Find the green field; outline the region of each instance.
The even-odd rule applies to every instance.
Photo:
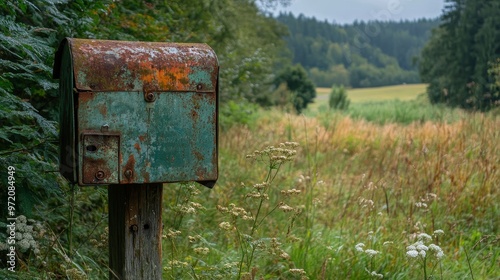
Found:
[[[348,96],[352,103],[358,103],[376,101],[396,100],[398,99],[403,101],[416,99],[418,95],[425,93],[427,84],[409,84],[407,85],[401,85],[380,87],[370,88],[348,89]],[[317,109],[322,105],[328,105],[328,97],[331,90],[330,88],[317,88],[317,96],[314,103],[309,105],[311,110]]]

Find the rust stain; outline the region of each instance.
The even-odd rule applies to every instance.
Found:
[[[108,168],[106,160],[102,159],[93,159],[87,158],[84,160],[83,169],[83,182],[86,183],[93,184],[106,183],[106,178],[108,178],[112,171]],[[96,174],[100,171],[104,172],[104,177],[97,181]]]
[[[205,72],[209,75],[208,80],[204,82],[203,89],[207,91],[215,91],[218,68],[213,66],[218,65],[217,58],[213,50],[207,44],[193,44],[150,42],[138,42],[80,39],[68,39],[73,58],[75,78],[75,87],[79,90],[106,91],[196,91],[198,83],[191,81],[190,76],[192,69]]]
[[[101,114],[101,115],[106,116],[107,112],[107,106],[104,104],[102,104],[98,106],[98,109]]]
[[[135,169],[134,171],[136,161],[135,160],[134,156],[131,154],[129,157],[124,169],[124,171],[129,170],[133,171],[132,172],[132,174],[130,178],[127,178],[127,179],[129,182],[134,180],[135,174]]]
[[[193,109],[191,111],[191,118],[193,119],[194,123],[197,122],[197,121],[199,117],[197,110]]]
[[[141,148],[139,143],[135,143],[134,146],[134,147],[139,153],[141,150]]]
[[[146,183],[150,182],[150,174],[148,172],[144,172],[142,173],[144,180],[145,184]]]
[[[203,154],[198,151],[194,151],[193,153],[198,161],[202,161],[204,158]]]
[[[81,103],[87,103],[93,100],[95,96],[96,95],[92,92],[79,92],[78,94],[78,98]]]

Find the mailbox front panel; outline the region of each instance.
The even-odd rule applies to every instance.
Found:
[[[81,160],[83,184],[101,184],[118,183],[122,184],[155,182],[196,181],[215,181],[217,177],[217,146],[216,97],[215,93],[197,92],[156,92],[154,102],[146,102],[142,92],[80,92],[78,100],[78,130],[83,136],[80,149],[85,155]],[[97,163],[89,164],[88,154],[95,155],[99,148],[89,147],[89,134],[93,135],[94,142],[101,133],[101,143],[108,143],[106,156],[110,161],[102,165],[115,169],[108,171],[96,169]],[[95,179],[100,170],[107,175],[100,181]],[[109,133],[120,136],[115,139],[105,135]],[[119,153],[116,165],[113,165],[115,153]],[[89,182],[86,174],[90,174],[93,182]],[[106,177],[116,173],[118,177]],[[118,142],[120,147],[114,147]]]

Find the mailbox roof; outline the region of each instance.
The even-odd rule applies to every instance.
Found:
[[[70,49],[75,86],[76,90],[85,91],[138,91],[145,92],[178,91],[204,91],[211,92],[215,91],[217,79],[218,67],[217,57],[212,49],[207,44],[183,43],[140,42],[80,39],[66,38],[61,44],[57,53],[53,73],[54,78],[60,78],[60,68],[63,50],[66,46]],[[205,76],[199,78],[200,73]]]

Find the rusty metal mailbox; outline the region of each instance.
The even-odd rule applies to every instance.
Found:
[[[218,177],[218,62],[214,52],[207,44],[189,44],[73,39],[68,38],[61,42],[56,57],[53,75],[60,80],[60,171],[65,178],[80,185],[155,183],[186,181],[197,181],[212,188]]]

